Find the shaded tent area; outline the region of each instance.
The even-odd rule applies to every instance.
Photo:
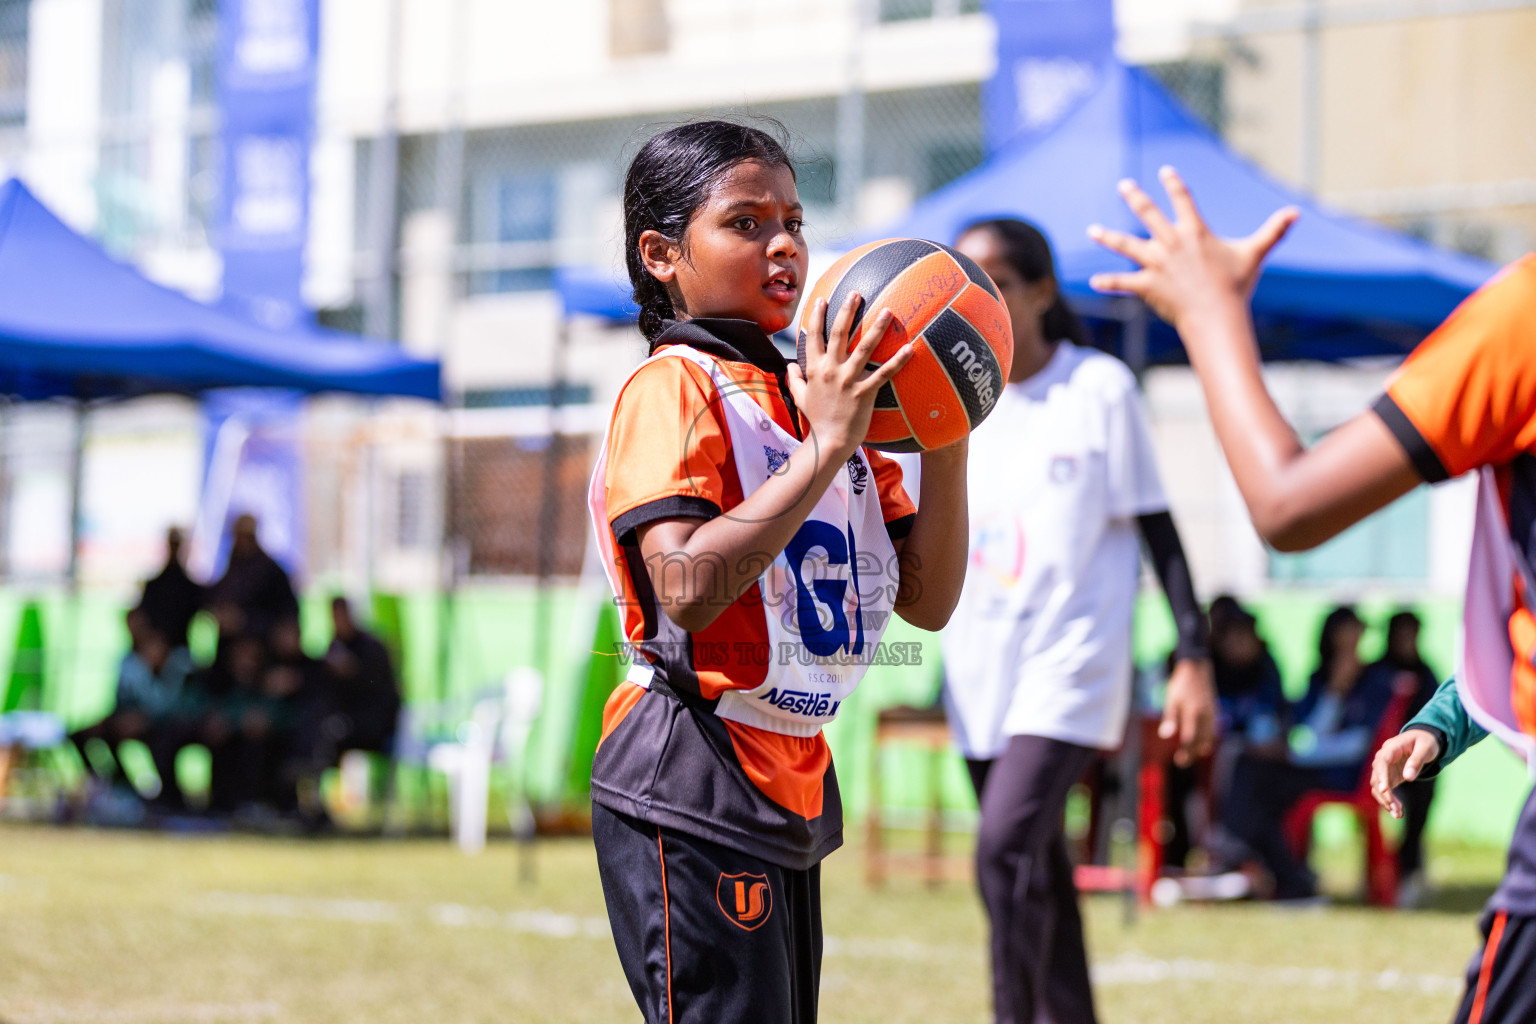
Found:
[[[152,282],[64,224],[18,180],[0,186],[0,395],[19,402],[65,401],[77,410],[72,487],[74,494],[72,551],[79,551],[79,484],[88,409],[153,393],[195,397],[224,388],[277,388],[288,394],[344,394],[441,399],[440,364],[407,356],[394,345],[300,325],[284,331],[263,328]],[[556,802],[585,792],[603,701],[618,678],[616,618],[610,602],[574,589],[522,588],[369,595],[372,626],[393,650],[408,704],[456,715],[459,704],[498,685],[511,667],[534,664],[546,673],[543,706],[528,755],[526,784],[536,802]],[[103,712],[127,637],[118,595],[70,591],[39,594],[0,590],[0,714],[38,706],[73,723]],[[329,640],[328,594],[309,593],[301,601],[306,646],[317,650]],[[440,782],[425,772],[407,775],[403,787],[405,800]],[[421,735],[429,743],[452,737],[460,722],[448,716]],[[192,637],[201,661],[212,657],[213,637]]]
[[[993,217],[1018,217],[1035,223],[1049,236],[1056,251],[1061,286],[1076,309],[1088,316],[1100,342],[1133,364],[1183,362],[1183,350],[1172,328],[1146,315],[1138,300],[1100,296],[1087,286],[1092,274],[1126,269],[1130,264],[1086,238],[1086,228],[1094,223],[1144,236],[1145,231],[1119,198],[1115,186],[1121,178],[1135,177],[1167,208],[1155,175],[1161,166],[1174,165],[1189,185],[1204,216],[1218,234],[1234,236],[1250,233],[1275,209],[1292,204],[1303,210],[1301,220],[1270,256],[1252,302],[1265,359],[1335,361],[1365,357],[1404,355],[1497,269],[1490,263],[1435,247],[1377,225],[1326,209],[1316,201],[1275,181],[1231,150],[1145,71],[1114,64],[1105,71],[1101,86],[1049,133],[1000,150],[976,170],[920,200],[904,218],[858,241],[903,235],[951,242],[967,224]]]
[[[67,226],[15,178],[0,186],[0,398],[12,402],[65,401],[74,405],[75,421],[70,485],[68,595],[32,596],[17,608],[16,640],[0,693],[0,713],[17,711],[83,668],[80,651],[91,597],[77,593],[81,472],[90,409],[114,401],[155,394],[196,396],[222,388],[276,388],[290,394],[348,393],[366,396],[404,396],[438,402],[441,392],[439,363],[407,356],[394,346],[301,325],[281,331],[259,326],[152,282]],[[73,693],[54,693],[46,703],[67,712]],[[95,638],[121,631],[120,608],[108,618],[110,633],[90,633]]]

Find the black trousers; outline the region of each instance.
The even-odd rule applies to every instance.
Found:
[[[1097,753],[1094,749],[1043,737],[1014,736],[999,759],[967,762],[982,807],[977,845],[977,878],[989,921],[995,1019],[1000,1024],[1032,1024],[1045,1019],[1057,1024],[1093,1024],[1096,1020],[1077,892],[1064,833],[1066,799]]]
[[[593,806],[593,835],[611,928],[624,972],[647,1024],[815,1024],[822,949],[819,866],[796,872],[710,842]]]
[[[1488,911],[1480,924],[1486,944],[1469,962],[1465,993],[1455,1018],[1455,1024],[1531,1024],[1536,1021],[1536,984],[1531,983],[1536,974],[1536,919],[1515,915],[1502,911]]]

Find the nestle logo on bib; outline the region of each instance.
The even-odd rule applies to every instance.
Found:
[[[996,397],[992,379],[986,363],[979,358],[965,339],[961,339],[952,346],[951,351],[970,382],[976,390],[977,397],[985,410],[990,410]]]

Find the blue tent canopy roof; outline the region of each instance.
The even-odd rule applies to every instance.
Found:
[[[1310,198],[1279,184],[1230,150],[1143,70],[1112,66],[1099,89],[1048,134],[999,151],[980,168],[919,201],[906,217],[871,237],[906,236],[952,241],[967,224],[991,217],[1018,217],[1034,222],[1053,240],[1061,285],[1070,298],[1082,301],[1095,295],[1086,283],[1094,273],[1125,269],[1129,264],[1086,238],[1085,229],[1092,223],[1145,234],[1116,192],[1117,181],[1133,176],[1161,198],[1155,175],[1163,164],[1176,167],[1189,185],[1206,219],[1217,232],[1229,236],[1251,233],[1273,210],[1286,205],[1300,206],[1303,217],[1271,255],[1254,297],[1254,311],[1266,357],[1341,359],[1406,352],[1497,269],[1484,261],[1442,250],[1368,222],[1325,210]],[[1153,361],[1183,358],[1173,332],[1160,324],[1151,337]]]
[[[631,285],[623,275],[605,268],[585,266],[564,266],[555,270],[555,287],[567,317],[577,315],[590,316],[616,322],[633,322],[639,317],[639,306],[633,301]]]
[[[440,365],[407,356],[394,347],[312,327],[280,332],[254,325],[150,281],[65,225],[16,179],[0,187],[0,393],[23,399],[62,397],[105,398],[159,392],[188,393],[233,386],[279,387],[310,393],[333,391],[440,399]]]

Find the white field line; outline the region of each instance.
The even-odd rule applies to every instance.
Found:
[[[485,907],[436,902],[423,908],[385,901],[305,898],[278,895],[217,892],[208,894],[196,904],[204,912],[360,923],[410,924],[424,922],[443,927],[493,929],[557,939],[606,939],[610,935],[607,919],[545,910],[501,911]],[[1375,972],[1206,961],[1183,958],[1164,960],[1130,952],[1093,965],[1094,983],[1102,987],[1187,982],[1224,983],[1271,987],[1399,991],[1433,995],[1461,993],[1464,981],[1457,977],[1394,971]],[[846,938],[828,935],[823,942],[827,956],[930,962],[937,958],[970,958],[983,955],[981,950],[952,945],[933,945],[910,940]]]
[[[127,1009],[97,1006],[53,1006],[9,1011],[5,1019],[9,1024],[136,1024],[141,1021],[150,1024],[191,1024],[224,1022],[232,1020],[263,1020],[278,1016],[282,1010],[281,1004],[273,1002],[226,1004],[161,1004]]]
[[[1426,995],[1461,994],[1464,984],[1462,978],[1387,970],[1378,972],[1224,963],[1186,959],[1162,960],[1135,954],[1124,954],[1096,964],[1092,968],[1094,984],[1100,986],[1160,984],[1170,982],[1216,982],[1254,986],[1411,992]]]

